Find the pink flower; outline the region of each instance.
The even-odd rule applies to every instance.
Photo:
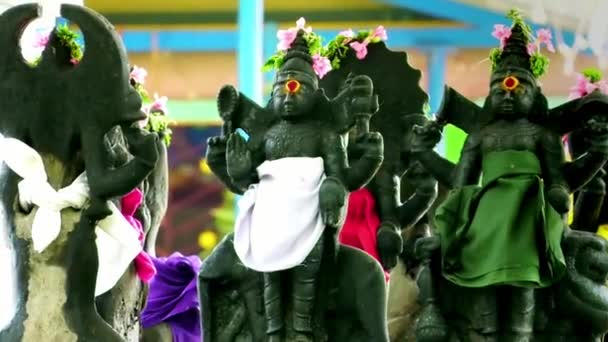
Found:
[[[374,38],[378,38],[382,41],[386,41],[388,39],[386,30],[385,29],[382,25],[376,28],[372,34],[372,39]]]
[[[527,53],[531,56],[536,52],[538,47],[536,43],[537,42],[529,42],[527,45]]]
[[[312,32],[312,28],[310,26],[306,27],[305,28],[306,22],[305,18],[301,17],[296,21],[296,30],[302,30],[306,33],[310,33]]]
[[[356,51],[356,57],[360,60],[364,59],[367,54],[367,47],[368,43],[367,39],[362,42],[353,42],[349,44],[351,48]]]
[[[290,48],[293,42],[296,38],[299,30],[302,30],[307,33],[313,32],[311,26],[305,27],[306,23],[305,19],[302,17],[296,21],[296,27],[292,27],[285,30],[279,30],[277,33],[277,37],[279,41],[277,46],[277,50],[284,51]]]
[[[581,74],[576,75],[577,80],[576,83],[570,90],[569,98],[574,99],[579,98],[585,96],[591,92],[598,88],[598,86],[590,82],[585,76]]]
[[[157,93],[154,93],[154,101],[150,106],[150,111],[159,111],[163,113],[164,114],[168,114],[168,109],[167,104],[168,98],[165,96],[159,97]]]
[[[511,35],[511,29],[501,24],[498,24],[494,25],[494,30],[491,34],[500,41],[500,45],[501,49],[505,47],[506,41]]]
[[[44,48],[48,44],[50,37],[50,32],[43,33],[41,32],[36,32],[36,37],[34,43],[34,47],[37,48]]]
[[[313,69],[315,72],[319,77],[319,78],[323,78],[325,74],[326,74],[333,69],[332,68],[331,63],[327,57],[321,56],[319,55],[321,54],[316,54],[312,56],[313,62]]]
[[[148,73],[146,69],[138,67],[137,65],[134,65],[131,71],[130,75],[130,79],[134,80],[136,83],[140,84],[144,84]]]
[[[606,94],[608,95],[608,81],[604,80],[602,80],[597,83],[598,89],[599,89],[601,93]]]
[[[353,39],[355,35],[352,29],[348,29],[348,30],[341,31],[339,34],[338,32],[338,36],[342,36],[343,37]]]
[[[283,30],[279,30],[277,33],[277,37],[279,41],[278,46],[277,44],[277,49],[281,51],[284,51],[290,48],[297,36],[297,29],[293,28],[288,28],[290,29]]]
[[[80,61],[76,58],[71,57],[73,58],[70,59],[70,63],[74,65],[78,64],[79,62]]]
[[[555,52],[555,50],[554,46],[552,42],[552,35],[550,30],[548,29],[540,29],[536,31],[537,37],[536,39],[540,48],[544,43],[546,45],[547,49],[551,52]]]

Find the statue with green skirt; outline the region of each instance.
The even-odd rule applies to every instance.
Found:
[[[496,25],[494,35],[501,41],[501,47],[493,50],[490,56],[492,67],[489,95],[481,109],[451,89],[447,90],[442,109],[435,120],[415,129],[415,154],[427,169],[438,174],[437,179],[446,179],[451,190],[446,199],[437,209],[434,219],[435,236],[421,239],[416,243],[417,256],[428,261],[418,277],[423,307],[417,325],[417,340],[425,341],[547,341],[566,336],[579,339],[578,331],[556,332],[556,324],[572,316],[572,308],[564,310],[563,294],[573,289],[573,278],[592,278],[594,286],[584,286],[590,297],[603,294],[599,279],[608,272],[602,265],[608,260],[603,257],[582,259],[584,250],[606,254],[606,243],[595,236],[573,232],[567,227],[566,216],[570,208],[569,195],[579,184],[588,181],[606,159],[605,145],[607,126],[601,115],[606,112],[608,101],[604,94],[595,93],[584,99],[550,110],[541,89],[539,79],[546,71],[549,59],[540,54],[540,44],[550,45],[546,30],[537,30],[536,36],[516,11],[510,11],[513,26]],[[430,150],[441,136],[441,126],[451,123],[464,129],[468,134],[457,166],[448,165]],[[578,127],[585,129],[593,139],[588,155],[567,168],[562,140],[563,134]],[[597,274],[590,276],[574,270],[584,263],[599,266]],[[447,178],[444,170],[451,170]]]

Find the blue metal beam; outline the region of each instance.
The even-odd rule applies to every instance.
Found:
[[[431,108],[431,113],[436,113],[440,107],[444,92],[444,86],[446,82],[447,64],[449,49],[444,47],[431,48],[427,53],[428,63],[428,83],[427,92],[429,95],[429,104]],[[435,150],[441,155],[445,155],[445,139],[442,139]]]
[[[419,12],[423,14],[467,24],[470,26],[470,34],[474,33],[478,36],[471,36],[471,38],[479,39],[483,40],[478,47],[487,47],[485,43],[484,35],[494,39],[491,35],[494,24],[510,24],[510,20],[506,17],[506,13],[498,13],[481,7],[468,4],[454,0],[380,0],[383,2],[393,6],[405,8]],[[574,43],[575,33],[566,31],[568,32],[563,32],[563,39],[569,44]],[[530,24],[531,28],[535,30],[543,27],[536,24]],[[453,45],[453,47],[470,47],[466,46]],[[492,47],[496,46],[496,39]],[[592,51],[588,50],[584,53],[589,53]],[[475,44],[476,42],[470,43]]]
[[[177,31],[162,31],[156,34],[156,43],[153,38],[155,33],[148,31],[122,31],[122,37],[128,52],[148,52],[152,51],[155,43],[159,51],[192,52],[206,52],[221,51],[226,52],[238,50],[238,32],[231,30],[211,30],[189,31],[175,30]],[[446,46],[460,48],[488,48],[497,46],[497,41],[487,32],[481,33],[473,29],[456,27],[440,28],[389,28],[387,45],[392,48],[418,48],[440,46]],[[264,37],[272,40],[264,44],[268,44],[265,49],[275,48],[277,41],[275,35],[277,26],[270,24],[265,31]],[[314,31],[321,36],[325,42],[334,38],[341,30],[319,30]]]
[[[481,27],[491,27],[495,24],[508,22],[505,16],[479,7],[451,0],[382,0],[382,2],[398,7],[407,8],[425,14],[430,15],[434,17],[446,19]]]
[[[263,60],[264,21],[263,17],[264,11],[264,0],[239,0],[237,45],[238,59],[238,85],[241,92],[259,104],[262,102],[262,96],[263,80],[260,71],[263,64]],[[169,39],[165,39],[159,34],[159,48],[164,47],[160,44],[167,43],[184,43],[189,41],[205,42],[197,40],[197,35],[190,33],[186,40],[173,36],[174,40]],[[215,43],[221,48],[229,48],[228,41],[230,37],[230,33],[223,32],[214,38]]]

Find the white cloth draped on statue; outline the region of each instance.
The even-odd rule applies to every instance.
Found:
[[[86,173],[82,173],[68,186],[56,191],[48,182],[48,178],[41,156],[31,147],[17,139],[0,136],[0,160],[4,161],[10,169],[23,179],[18,183],[19,201],[22,208],[36,207],[32,227],[32,241],[34,249],[41,254],[59,235],[61,227],[61,211],[67,208],[82,209],[89,199],[89,188]],[[95,230],[99,264],[95,294],[97,296],[111,290],[142,249],[137,233],[113,203],[108,201],[112,214],[97,223]]]
[[[235,224],[234,245],[236,253],[245,266],[259,272],[272,272],[290,269],[302,263],[311,251],[322,235],[325,227],[319,209],[319,189],[325,176],[322,158],[293,157],[264,162],[257,169],[260,182],[251,186],[242,197],[238,204],[239,210]]]

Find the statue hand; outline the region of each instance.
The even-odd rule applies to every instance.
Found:
[[[565,232],[562,244],[563,251],[566,257],[574,258],[575,269],[569,271],[575,271],[587,278],[604,285],[608,277],[608,242],[595,234],[587,232],[569,229]]]
[[[547,199],[550,204],[558,213],[563,214],[567,213],[570,209],[570,200],[568,191],[565,187],[555,184],[550,186],[547,192]]]
[[[223,135],[219,136],[217,136],[211,137],[207,139],[207,143],[208,147],[213,148],[226,148],[227,144],[228,137]]]
[[[346,214],[346,201],[348,194],[344,185],[337,178],[329,177],[324,179],[319,192],[319,208],[324,224],[333,227],[338,227],[344,222]]]
[[[130,153],[139,159],[153,166],[156,165],[159,154],[159,146],[160,140],[157,134],[155,133],[148,132],[142,129],[134,127],[127,128],[123,128],[123,133],[127,140]]]
[[[227,141],[226,159],[228,175],[234,180],[239,180],[247,178],[250,174],[253,166],[252,162],[251,153],[248,148],[244,139],[238,133],[231,133]]]
[[[438,235],[434,235],[426,237],[420,238],[415,242],[414,250],[414,254],[417,259],[421,260],[426,259],[430,259],[435,252],[440,248],[441,244],[440,239]]]
[[[383,222],[380,226],[377,233],[377,246],[381,264],[385,270],[390,270],[396,266],[399,256],[403,250],[403,240],[401,236],[397,231],[396,226],[390,222]]]
[[[437,192],[437,180],[428,172],[424,168],[420,163],[416,161],[409,168],[406,175],[407,182],[413,186],[416,190],[422,193],[429,194]]]
[[[413,153],[422,152],[426,152],[431,150],[438,144],[441,139],[442,134],[441,131],[441,126],[435,122],[430,121],[422,126],[418,125],[414,125],[412,129],[413,133],[411,151]]]
[[[589,133],[588,138],[590,145],[590,151],[603,154],[608,155],[608,122],[594,118],[591,118],[586,124],[586,129]]]
[[[383,139],[382,135],[378,132],[368,132],[360,135],[356,140],[357,148],[361,150],[365,156],[371,157],[375,159],[382,159],[384,155],[384,146]]]

